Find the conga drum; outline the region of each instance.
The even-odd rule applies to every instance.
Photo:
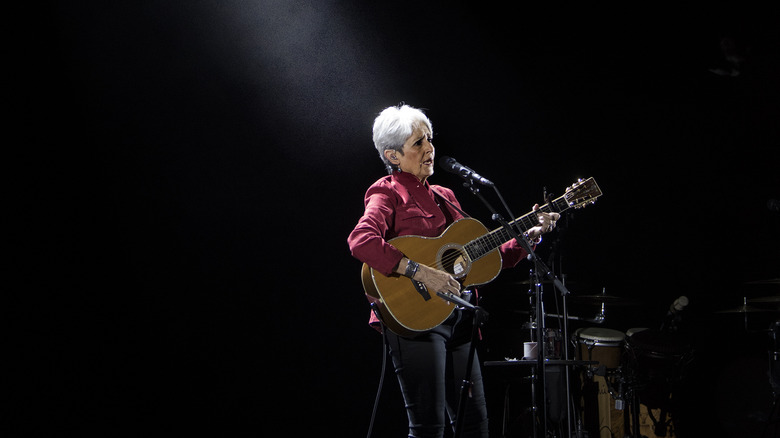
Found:
[[[616,369],[620,366],[625,336],[623,332],[611,329],[598,327],[579,328],[575,333],[578,345],[578,360],[599,361],[598,365],[593,366],[597,368],[601,365],[605,366],[607,370],[612,370]]]
[[[691,345],[685,337],[677,334],[664,333],[654,329],[634,328],[628,330],[625,345],[627,353],[625,360],[626,366],[630,368],[635,379],[636,390],[639,400],[639,428],[642,435],[649,437],[673,436],[674,425],[671,399],[677,384],[681,381],[684,368],[691,353]]]
[[[683,370],[691,351],[691,346],[687,338],[676,334],[663,333],[653,329],[642,330],[630,329],[630,334],[626,339],[626,348],[629,353],[629,359],[635,369],[637,378],[642,388],[639,393],[643,403],[652,408],[665,407],[675,384],[681,380]]]
[[[615,374],[621,365],[625,336],[623,332],[611,329],[598,327],[579,328],[574,334],[577,345],[577,356],[578,360],[597,361],[598,364],[590,365],[592,377],[583,377],[583,412],[585,428],[590,431],[590,436],[604,438],[623,438],[624,432],[624,415],[622,406],[616,406],[617,399],[610,393],[610,386],[615,393],[618,387]]]

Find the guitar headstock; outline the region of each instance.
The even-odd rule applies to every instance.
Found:
[[[603,194],[592,176],[586,180],[579,179],[576,183],[566,189],[564,197],[568,205],[573,208],[581,208],[595,203],[597,198]]]

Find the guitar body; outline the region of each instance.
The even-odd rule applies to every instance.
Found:
[[[439,237],[401,236],[388,241],[410,259],[424,265],[448,272],[461,282],[463,289],[488,283],[498,276],[502,267],[502,260],[499,250],[500,245],[512,239],[514,235],[521,234],[538,224],[538,212],[532,211],[506,225],[515,231],[511,233],[502,227],[489,232],[481,222],[471,218],[465,218],[452,223]],[[452,314],[456,305],[436,295],[435,291],[429,291],[419,283],[400,275],[385,276],[364,264],[361,273],[363,286],[367,295],[376,299],[379,303],[378,308],[385,325],[396,334],[403,336],[411,336],[438,326]],[[602,193],[594,178],[579,181],[566,190],[566,194],[540,207],[539,211],[560,213],[570,208],[580,208],[594,203]]]
[[[496,278],[500,272],[502,265],[502,259],[497,247],[473,262],[464,251],[464,245],[486,234],[488,230],[483,224],[473,218],[464,218],[453,223],[439,237],[403,236],[388,241],[410,259],[434,268],[448,272],[461,282],[464,288],[485,284]],[[455,305],[437,296],[434,291],[421,290],[411,279],[397,274],[385,276],[364,264],[362,271],[362,281],[365,292],[370,296],[379,300],[379,310],[385,325],[395,333],[402,336],[411,336],[422,331],[430,330],[440,324],[452,314]]]

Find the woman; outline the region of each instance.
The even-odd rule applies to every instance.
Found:
[[[432,143],[432,124],[423,112],[407,105],[385,108],[374,121],[373,142],[390,174],[370,185],[365,196],[365,212],[348,238],[352,255],[386,277],[395,274],[406,276],[425,285],[434,297],[436,292],[451,293],[461,297],[461,284],[448,273],[409,259],[388,241],[395,237],[407,235],[434,237],[440,236],[451,223],[464,217],[452,190],[441,186],[429,184],[427,180],[434,172],[435,149]],[[404,399],[409,421],[409,437],[442,437],[445,429],[445,411],[449,416],[451,424],[455,424],[461,385],[464,377],[470,348],[472,317],[457,308],[441,325],[410,338],[386,330],[389,349]],[[471,391],[465,412],[463,437],[488,437],[487,412],[479,362],[475,355],[471,378]],[[504,268],[514,266],[528,254],[512,239],[500,247]],[[541,235],[554,227],[559,214],[539,212],[540,224],[527,231],[528,239],[537,244]],[[372,313],[370,323],[377,325],[378,321]]]

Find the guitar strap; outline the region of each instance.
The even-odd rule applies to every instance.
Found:
[[[457,206],[455,204],[439,193],[431,187],[431,190],[435,195],[443,200],[462,215],[467,218],[470,218],[470,215],[469,215]]]

